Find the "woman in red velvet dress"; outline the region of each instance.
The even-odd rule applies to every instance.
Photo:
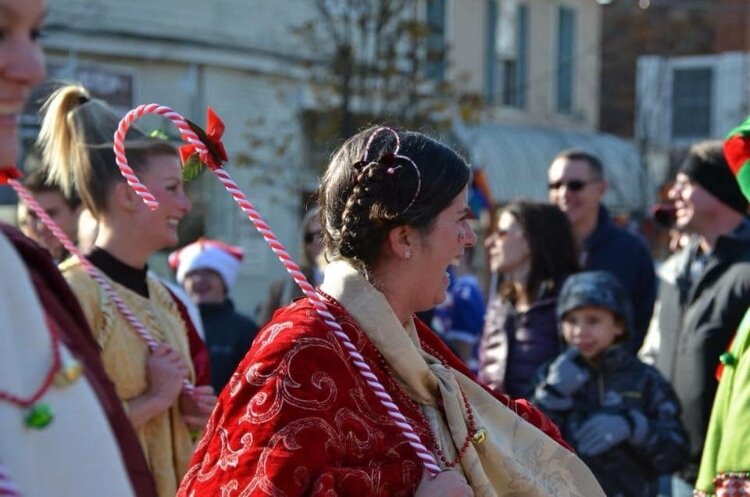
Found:
[[[443,471],[433,478],[401,429],[330,328],[317,313],[309,298],[299,299],[281,311],[263,328],[222,394],[177,495],[182,496],[226,495],[237,496],[490,496],[603,495],[592,475],[562,442],[558,429],[528,403],[494,395],[474,381],[473,376],[427,327],[413,316],[415,312],[429,309],[443,301],[449,281],[446,271],[477,238],[468,224],[467,187],[470,177],[469,167],[453,150],[421,134],[380,128],[367,130],[348,140],[334,155],[319,189],[322,226],[329,262],[318,293],[370,370]]]

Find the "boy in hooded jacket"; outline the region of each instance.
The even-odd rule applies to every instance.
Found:
[[[671,386],[656,369],[639,361],[624,345],[633,328],[632,306],[626,291],[613,275],[603,270],[573,274],[562,288],[557,307],[560,332],[568,348],[538,373],[532,400],[560,427],[563,435],[592,470],[609,497],[656,497],[659,490],[659,475],[677,470],[687,461],[689,442],[680,420],[680,405]]]

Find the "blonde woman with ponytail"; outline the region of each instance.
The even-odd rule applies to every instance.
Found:
[[[50,168],[50,178],[66,191],[77,190],[85,206],[99,222],[99,229],[93,247],[86,256],[110,281],[117,293],[161,345],[152,352],[119,313],[112,302],[88,275],[78,259],[72,258],[59,267],[81,303],[101,350],[103,363],[129,416],[150,466],[160,497],[173,497],[193,450],[191,430],[202,429],[216,399],[210,386],[197,386],[198,395],[193,399],[181,391],[183,378],[196,382],[187,337],[189,323],[185,320],[172,294],[155,278],[147,273],[147,258],[157,250],[173,246],[178,242],[177,225],[192,206],[184,191],[178,154],[174,147],[165,141],[147,138],[136,130],[131,131],[126,142],[126,153],[131,166],[159,201],[160,207],[152,213],[122,178],[116,165],[111,141],[120,118],[104,102],[92,99],[86,89],[78,85],[67,85],[52,94],[43,107],[44,115],[40,138],[44,161]]]

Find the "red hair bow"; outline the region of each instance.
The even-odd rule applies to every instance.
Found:
[[[0,185],[8,184],[8,181],[12,179],[18,179],[22,177],[21,173],[16,167],[12,166],[6,166],[4,167],[0,167]]]
[[[199,155],[194,145],[187,144],[180,147],[180,154],[183,164],[188,164],[196,154],[199,160],[206,166],[213,171],[219,168],[228,158],[223,144],[221,139],[225,129],[225,125],[211,107],[207,108],[207,122],[206,131],[191,121],[185,120],[188,124],[207,148],[207,152]]]

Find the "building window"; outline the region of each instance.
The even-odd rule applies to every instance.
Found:
[[[427,54],[426,73],[429,78],[438,81],[443,81],[445,77],[445,57],[446,53],[445,32],[446,0],[427,0],[426,5],[426,21],[429,32],[427,40]]]
[[[496,66],[497,62],[496,52],[497,24],[498,8],[496,0],[487,0],[486,4],[487,10],[487,31],[486,58],[486,76],[485,93],[487,102],[491,104],[495,102],[495,96],[497,92],[499,70]]]
[[[693,68],[689,69],[675,69],[673,75],[672,98],[672,138],[704,138],[711,135],[711,101],[713,78],[713,72],[711,68]]]
[[[496,0],[487,0],[487,31],[486,62],[486,98],[489,103],[495,103],[502,102],[503,105],[521,108],[525,106],[528,75],[528,7],[524,5],[517,5],[513,2],[505,3],[500,3]]]
[[[525,107],[528,76],[528,7],[525,5],[519,5],[516,12],[515,27],[515,58],[505,61],[504,66],[503,103],[508,106],[520,108]]]
[[[560,7],[559,11],[558,26],[557,71],[557,108],[558,112],[568,114],[572,113],[573,107],[575,55],[576,14],[573,9],[566,7]]]

